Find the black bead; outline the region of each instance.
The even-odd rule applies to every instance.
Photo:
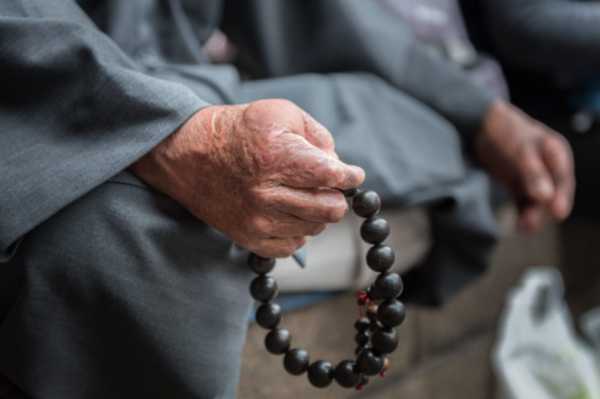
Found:
[[[362,350],[363,350],[367,347],[365,346],[358,346],[355,350],[355,355],[358,356]]]
[[[378,330],[379,329],[384,328],[384,325],[379,321],[372,321],[369,325],[369,330],[372,332],[374,332]]]
[[[378,318],[380,322],[384,325],[388,327],[394,327],[400,325],[404,320],[406,316],[406,311],[404,305],[399,301],[395,299],[391,299],[385,301],[379,305],[378,310]]]
[[[265,340],[265,345],[268,351],[273,354],[277,355],[286,353],[289,349],[291,344],[291,336],[288,330],[278,328],[271,331],[266,335]]]
[[[379,275],[374,282],[374,287],[377,293],[384,299],[393,299],[398,297],[401,293],[403,289],[403,282],[400,276],[396,273],[385,272]]]
[[[356,196],[361,191],[357,188],[353,188],[351,189],[343,190],[339,189],[340,192],[347,198],[351,198]]]
[[[335,379],[337,383],[341,386],[345,388],[353,388],[357,386],[360,382],[362,378],[362,374],[357,368],[355,362],[348,360],[344,360],[338,364],[335,370]]]
[[[352,208],[357,215],[365,218],[369,218],[375,216],[379,211],[381,207],[381,202],[380,198],[377,193],[371,190],[366,190],[361,192],[353,198],[352,203]]]
[[[282,312],[281,308],[278,304],[272,303],[264,303],[257,308],[255,316],[256,321],[258,325],[264,328],[269,329],[275,328],[279,324],[282,319]]]
[[[363,374],[371,376],[379,374],[383,370],[384,366],[384,357],[371,348],[367,348],[358,355],[356,363],[358,367]]]
[[[251,252],[248,259],[248,263],[250,267],[255,273],[260,274],[264,274],[268,273],[274,269],[275,263],[275,259],[271,258],[264,258]]]
[[[250,290],[252,297],[258,301],[262,302],[266,302],[271,300],[276,297],[278,291],[278,287],[276,282],[273,278],[269,276],[262,275],[257,277],[251,282],[250,286]]]
[[[309,356],[306,350],[300,349],[292,349],[285,354],[284,361],[284,367],[287,372],[293,375],[297,376],[302,374],[308,370],[310,363]]]
[[[369,341],[369,337],[366,333],[362,332],[358,332],[355,337],[355,342],[360,346],[366,346]]]
[[[360,233],[361,237],[365,242],[373,244],[379,244],[383,242],[389,235],[390,231],[390,227],[388,223],[385,219],[379,217],[376,217],[365,220],[360,227]]]
[[[363,319],[360,319],[355,322],[355,326],[356,330],[360,332],[364,332],[367,331],[369,324],[369,320],[365,318],[361,318]]]
[[[367,294],[369,298],[373,301],[379,300],[383,299],[377,292],[374,287],[374,284],[372,284],[367,290]]]
[[[330,385],[333,380],[333,376],[334,372],[332,364],[329,362],[320,360],[311,364],[308,370],[308,378],[310,383],[315,387],[320,388],[324,388]]]
[[[398,346],[398,334],[394,328],[385,327],[374,332],[371,338],[371,343],[373,348],[380,353],[384,354],[388,354],[394,352]]]
[[[378,245],[370,248],[367,253],[366,258],[368,266],[373,270],[377,272],[384,272],[388,270],[393,264],[395,260],[395,255],[393,251],[389,246],[385,245]]]

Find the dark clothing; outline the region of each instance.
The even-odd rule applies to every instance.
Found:
[[[252,101],[271,97],[288,98],[310,113],[333,133],[341,160],[362,166],[368,175],[365,186],[379,191],[386,206],[429,205],[436,243],[427,263],[407,277],[407,297],[426,303],[441,303],[485,269],[496,234],[488,197],[488,179],[464,161],[461,146],[472,139],[493,97],[470,81],[462,72],[431,57],[396,20],[377,4],[357,0],[239,1],[177,0],[81,1],[81,5],[103,34],[73,2],[65,0],[11,0],[0,3],[0,199],[0,262],[0,282],[5,289],[0,296],[0,370],[33,398],[165,398],[231,398],[235,395],[240,354],[251,300],[247,288],[251,276],[245,265],[246,253],[217,231],[197,220],[174,201],[148,187],[123,169],[141,157],[204,106]],[[200,46],[219,23],[241,49],[241,66],[248,75],[269,79],[241,83],[235,67],[210,65]]]
[[[494,45],[504,61],[511,66],[515,67],[548,71],[566,70],[575,71],[597,71],[600,66],[600,5],[593,1],[541,0],[485,0],[485,19]]]

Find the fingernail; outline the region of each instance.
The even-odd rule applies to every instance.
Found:
[[[553,185],[549,180],[544,178],[540,178],[535,181],[532,185],[531,191],[533,196],[539,199],[547,199],[551,197],[553,193]]]

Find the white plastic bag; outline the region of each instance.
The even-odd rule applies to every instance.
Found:
[[[500,321],[497,342],[493,352],[493,366],[502,388],[504,397],[508,399],[600,399],[600,379],[592,348],[583,343],[576,335],[570,313],[563,299],[564,289],[562,279],[558,271],[551,268],[540,267],[529,269],[523,276],[520,285],[511,292],[503,315]]]

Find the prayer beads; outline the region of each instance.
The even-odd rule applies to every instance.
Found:
[[[273,270],[276,260],[263,258],[255,254],[250,254],[248,261],[250,268],[259,275],[251,282],[250,291],[253,298],[262,303],[256,311],[256,321],[259,326],[271,330],[265,337],[265,346],[270,353],[277,355],[285,355],[283,363],[286,371],[293,375],[301,375],[307,372],[309,383],[318,388],[327,388],[334,379],[341,387],[361,389],[369,382],[369,376],[380,374],[384,376],[390,364],[386,355],[395,351],[398,345],[398,333],[392,328],[401,325],[407,314],[404,306],[397,298],[403,291],[403,282],[399,275],[389,271],[395,260],[395,255],[392,249],[383,243],[390,233],[390,226],[384,218],[376,217],[381,207],[381,200],[375,191],[351,189],[340,191],[348,198],[352,198],[351,207],[357,215],[366,218],[360,229],[361,238],[366,242],[375,245],[367,252],[366,263],[373,270],[380,273],[366,291],[361,291],[358,296],[361,317],[355,322],[356,361],[344,360],[334,368],[330,362],[319,360],[311,363],[307,351],[297,348],[291,349],[291,335],[288,330],[278,327],[282,319],[282,312],[280,306],[271,302],[277,295],[278,289],[276,281],[266,274]],[[367,318],[363,317],[363,306],[368,306],[366,314]],[[374,301],[384,300],[377,306]],[[367,346],[370,340],[371,346]]]

